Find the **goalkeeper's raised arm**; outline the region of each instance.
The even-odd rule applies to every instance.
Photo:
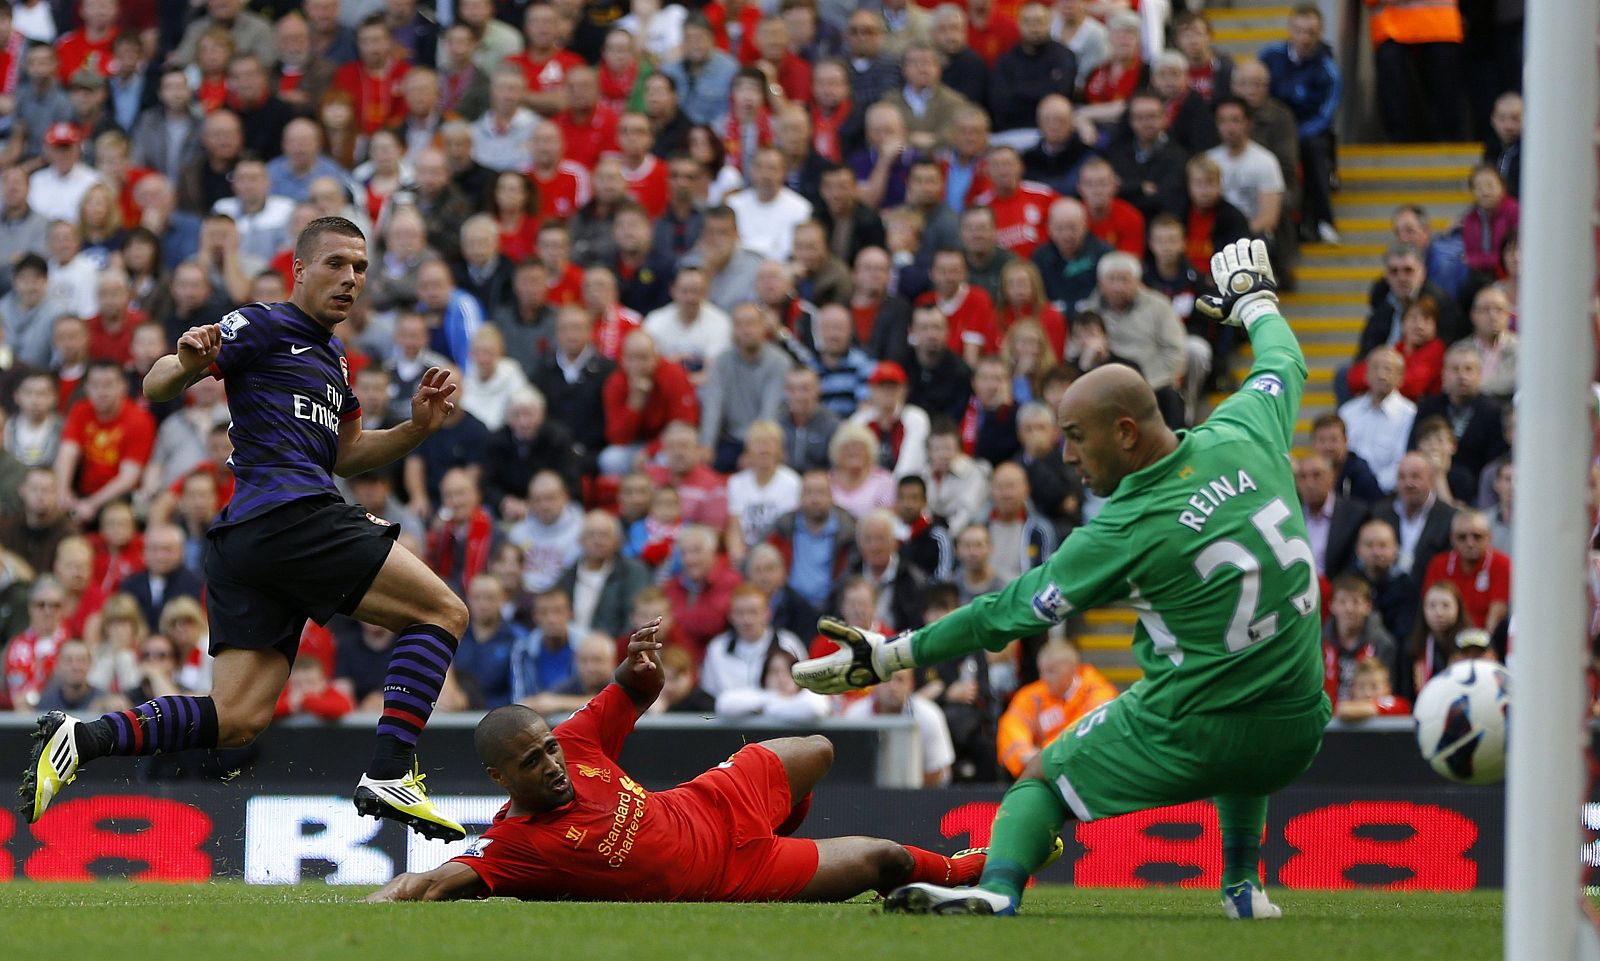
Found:
[[[1201,296],[1196,307],[1204,314],[1222,322],[1244,328],[1250,340],[1255,360],[1240,390],[1217,407],[1205,424],[1208,429],[1226,429],[1231,425],[1252,434],[1286,452],[1290,450],[1307,372],[1302,349],[1280,310],[1275,279],[1264,241],[1241,240],[1214,254],[1210,264],[1218,293]]]
[[[1073,532],[1052,556],[996,594],[983,597],[917,632],[889,639],[865,629],[825,619],[818,629],[841,646],[839,651],[795,664],[792,674],[799,686],[825,694],[876,684],[901,668],[935,663],[985,647],[997,649],[1012,638],[1037,633],[1071,614],[1128,597],[1128,569],[1139,560],[1126,548],[1141,512],[1106,509],[1091,523]],[[1191,433],[1193,445],[1207,432],[1240,434],[1250,444],[1288,451],[1307,370],[1298,344],[1278,309],[1276,285],[1263,241],[1240,241],[1216,253],[1211,263],[1219,294],[1202,297],[1201,310],[1247,330],[1258,358],[1243,389],[1219,407],[1204,426]],[[1132,368],[1114,364],[1096,368],[1074,382],[1063,397],[1058,412],[1065,461],[1077,468],[1086,486],[1102,497],[1113,498],[1128,478],[1130,489],[1118,502],[1137,497],[1152,478],[1144,472],[1178,450],[1180,438],[1162,421],[1152,389]]]

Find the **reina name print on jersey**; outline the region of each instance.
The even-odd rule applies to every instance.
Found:
[[[1221,475],[1202,486],[1188,499],[1187,504],[1194,509],[1180,512],[1178,523],[1198,533],[1202,532],[1209,516],[1227,500],[1244,493],[1258,490],[1258,486],[1246,471],[1239,470],[1235,479],[1231,481],[1227,475]]]

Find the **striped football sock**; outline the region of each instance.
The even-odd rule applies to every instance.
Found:
[[[400,635],[393,650],[383,688],[384,709],[377,729],[377,743],[368,774],[375,779],[390,780],[402,777],[411,767],[416,743],[437,701],[459,641],[440,626],[419,624],[406,628]]]
[[[216,748],[218,739],[218,721],[214,700],[208,696],[161,696],[127,710],[108,713],[84,725],[77,740],[81,758],[85,761],[102,756],[134,756]]]

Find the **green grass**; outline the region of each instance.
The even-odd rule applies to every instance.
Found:
[[[101,959],[142,957],[158,946],[164,956],[229,961],[381,958],[385,961],[504,958],[757,961],[899,961],[1077,959],[1100,961],[1257,961],[1394,958],[1406,961],[1496,959],[1502,954],[1499,892],[1444,894],[1272,891],[1286,915],[1280,922],[1245,924],[1224,921],[1212,891],[1171,889],[1111,890],[1040,887],[1029,893],[1025,915],[1014,919],[888,917],[864,900],[842,905],[711,905],[525,904],[511,901],[367,906],[358,902],[370,890],[310,885],[253,888],[235,882],[195,886],[19,883],[0,886],[0,945],[29,946],[23,957]]]

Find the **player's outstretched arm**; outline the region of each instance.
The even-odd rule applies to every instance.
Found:
[[[400,874],[383,887],[366,898],[364,903],[381,903],[405,901],[445,901],[476,897],[486,890],[478,874],[468,866],[456,861],[450,861],[429,872]]]
[[[384,430],[364,430],[358,417],[341,423],[338,451],[333,471],[341,477],[348,477],[385,466],[407,455],[425,439],[440,428],[457,406],[451,398],[457,388],[448,370],[429,368],[422,376],[412,400],[412,416],[409,421]]]
[[[176,352],[159,358],[143,380],[143,392],[147,398],[158,403],[174,399],[207,374],[220,352],[222,341],[220,326],[216,324],[190,327],[178,340]]]
[[[1264,241],[1241,240],[1218,251],[1211,260],[1211,269],[1219,294],[1202,296],[1196,307],[1208,316],[1245,329],[1256,357],[1242,389],[1223,403],[1211,417],[1219,423],[1233,422],[1257,436],[1264,435],[1285,451],[1291,446],[1295,422],[1308,371],[1302,350],[1279,306],[1276,281]]]
[[[638,714],[642,716],[658,698],[664,686],[664,675],[656,654],[663,646],[656,636],[661,622],[659,617],[637,630],[630,639],[626,656],[612,679],[627,692]]]

